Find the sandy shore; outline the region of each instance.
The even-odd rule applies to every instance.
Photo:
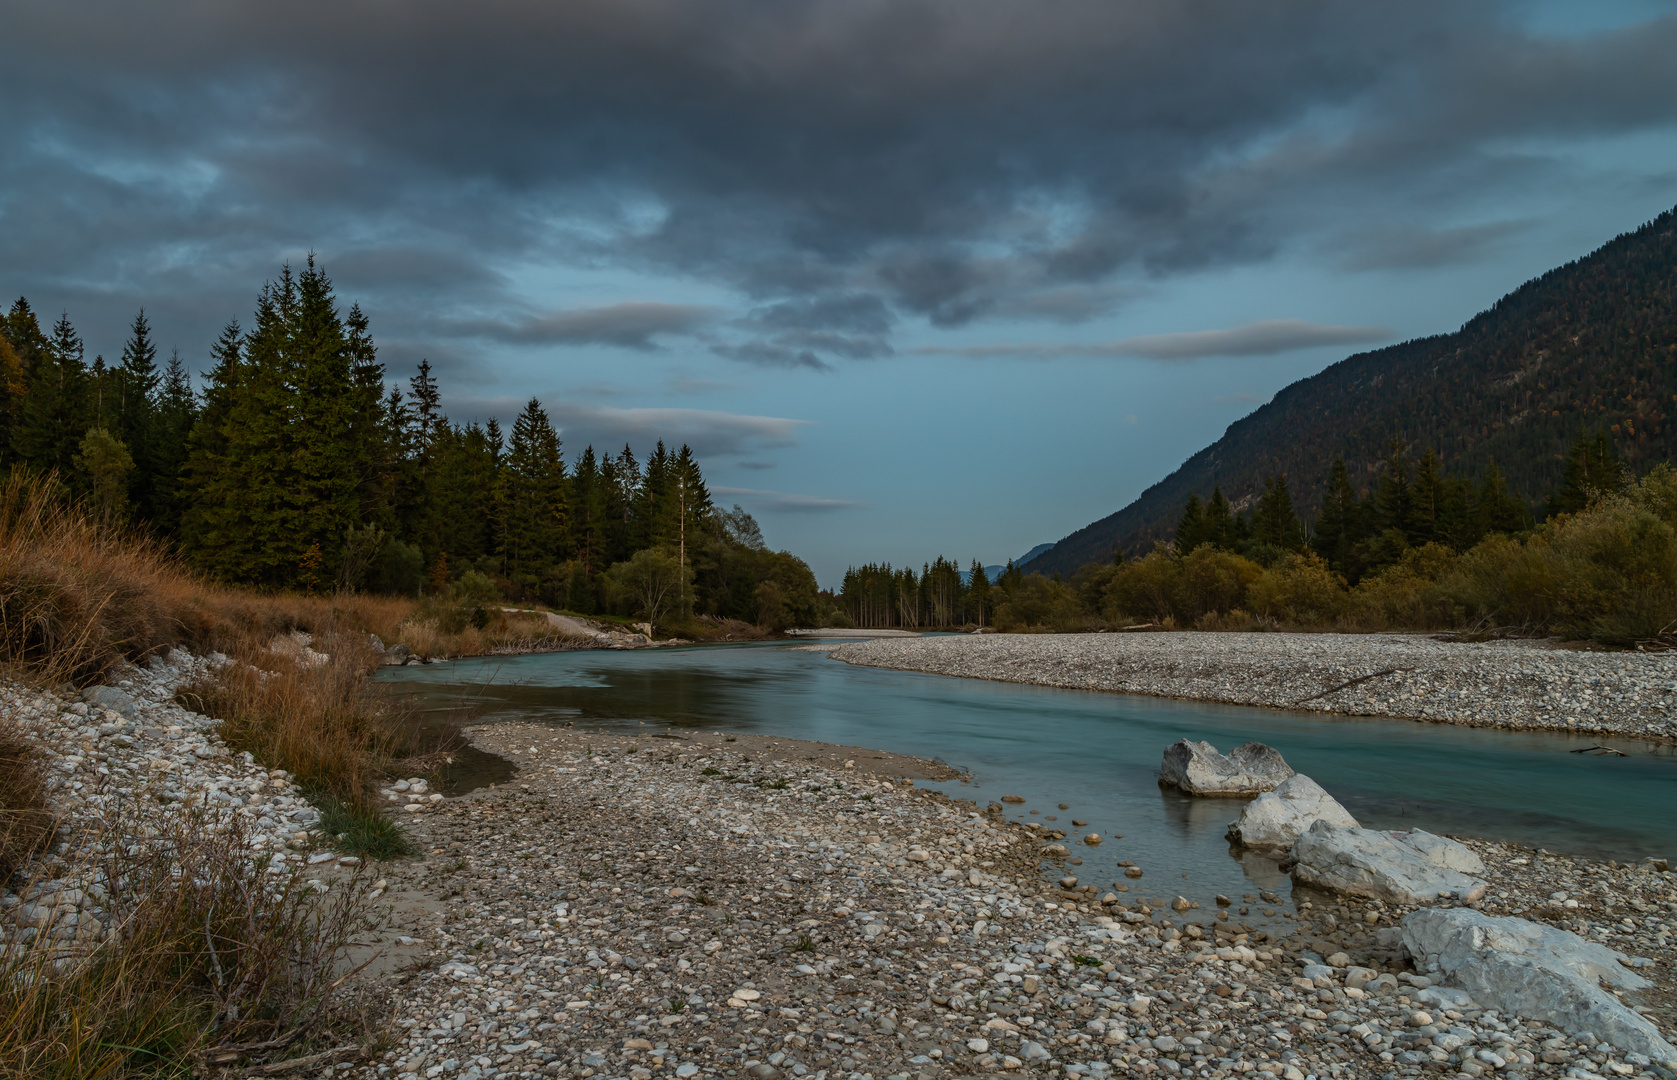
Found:
[[[1542,729],[1677,742],[1677,654],[1579,651],[1536,641],[1447,642],[1420,635],[1177,633],[1050,635],[978,635],[860,642],[837,647],[830,655],[853,664],[1038,685],[1486,727]]]
[[[1241,895],[1208,910],[1173,904],[1170,867],[1148,867],[1122,896],[1103,882],[1076,882],[1047,835],[903,783],[900,775],[936,775],[937,764],[782,739],[634,738],[510,723],[474,729],[474,743],[517,762],[516,780],[403,815],[427,854],[382,868],[396,902],[383,940],[401,964],[391,975],[396,1028],[389,1048],[354,1072],[361,1077],[527,1078],[925,1080],[1002,1073],[1054,1076],[1347,1077],[1672,1075],[1547,1027],[1475,1008],[1432,1005],[1392,939],[1402,908],[1320,895]],[[1669,1031],[1673,1023],[1671,920],[1677,920],[1677,877],[1645,867],[1605,867],[1477,841],[1494,883],[1484,910],[1552,920],[1652,961],[1659,988],[1640,1001]],[[1344,982],[1353,963],[1382,973],[1364,990]],[[1551,898],[1562,888],[1577,905],[1567,909]]]

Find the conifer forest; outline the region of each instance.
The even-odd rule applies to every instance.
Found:
[[[531,398],[506,432],[495,419],[455,423],[441,409],[442,392],[427,361],[399,387],[381,363],[368,318],[356,304],[343,311],[327,275],[311,258],[300,272],[288,266],[261,289],[249,325],[232,319],[209,349],[208,370],[195,373],[178,351],[162,359],[144,310],[135,315],[118,359],[91,358],[67,313],[49,321],[20,297],[0,324],[0,461],[46,475],[113,523],[132,525],[178,551],[193,567],[224,583],[309,593],[366,591],[413,595],[465,590],[481,600],[534,601],[581,614],[647,614],[648,581],[671,616],[733,618],[774,627],[812,622],[819,608],[815,578],[798,557],[769,550],[749,513],[714,505],[692,450],[659,442],[643,463],[631,448],[567,450],[541,401]]]

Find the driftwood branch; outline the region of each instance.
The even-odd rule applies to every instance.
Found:
[[[1607,755],[1614,755],[1628,758],[1628,754],[1615,748],[1602,745],[1595,745],[1593,746],[1571,750],[1569,753],[1577,754],[1581,754],[1599,751]]]
[[[250,1077],[275,1076],[298,1070],[328,1065],[359,1058],[363,1055],[363,1049],[360,1045],[351,1044],[311,1055],[279,1062],[246,1068],[244,1075]]]
[[[1399,668],[1395,667],[1381,670],[1373,673],[1348,680],[1321,692],[1298,700],[1293,705],[1300,705],[1332,694],[1367,681],[1377,678],[1398,673],[1413,671],[1415,668]]]

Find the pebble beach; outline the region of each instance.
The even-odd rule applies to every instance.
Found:
[[[380,923],[352,958],[389,1004],[377,1037],[295,1075],[392,1080],[664,1080],[941,1080],[979,1075],[1237,1077],[1643,1077],[1673,1080],[1672,1065],[1618,1049],[1594,1035],[1491,1010],[1416,973],[1398,941],[1403,906],[1295,889],[1290,896],[1251,891],[1199,905],[1175,893],[1170,865],[1133,866],[1117,881],[1079,880],[1079,837],[915,786],[915,779],[947,780],[947,766],[867,749],[714,731],[621,736],[513,721],[470,729],[472,743],[513,763],[513,780],[456,796],[405,781],[384,791],[420,853],[371,866],[338,853],[288,778],[225,750],[212,722],[172,703],[173,689],[208,663],[180,653],[121,675],[102,705],[15,687],[6,703],[53,760],[55,804],[71,825],[118,795],[166,811],[192,804],[242,819],[257,858],[304,867],[326,893],[374,877]],[[1502,844],[1465,840],[1485,861],[1491,888],[1480,910],[1543,921],[1619,950],[1654,987],[1624,998],[1668,1034],[1677,1029],[1677,878],[1664,865],[1595,863]],[[877,640],[841,650],[908,650],[896,660],[951,667],[985,657],[1023,681],[1030,655],[1086,659],[1085,678],[1164,686],[1166,659],[1152,652],[1147,671],[1112,672],[1113,648],[1137,649],[1132,639],[986,638]],[[0,897],[9,936],[43,932],[88,945],[99,939],[100,900],[56,853],[32,868],[33,886]],[[1294,647],[1293,694],[1395,659],[1380,647],[1463,648],[1394,637],[1337,663],[1277,634],[1256,648]],[[1178,687],[1239,684],[1237,674],[1218,675],[1192,635],[1169,636],[1184,643]],[[1566,670],[1604,700],[1631,692],[1605,665],[1650,658],[1562,653],[1604,666]],[[1408,692],[1448,685],[1437,666]],[[1236,655],[1260,678],[1262,653]],[[1563,662],[1513,650],[1530,667]]]
[[[1591,651],[1562,647],[1553,642],[1508,639],[1485,642],[1444,641],[1427,635],[1174,632],[1059,635],[969,635],[868,641],[838,646],[830,655],[853,664],[1017,683],[1480,727],[1559,731],[1677,742],[1677,654]]]

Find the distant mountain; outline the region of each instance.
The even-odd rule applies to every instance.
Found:
[[[1037,545],[1025,554],[1014,561],[1016,567],[1020,566],[1029,561],[1037,558],[1052,549],[1055,545],[1051,543]],[[996,564],[983,567],[984,573],[993,584],[1005,570],[1005,564]],[[961,578],[963,585],[970,585],[971,577],[971,571],[961,571]]]
[[[1025,554],[1014,561],[1015,567],[1021,567],[1037,559],[1055,548],[1056,544],[1051,542],[1037,545]]]
[[[1320,502],[1323,483],[1335,454],[1343,454],[1357,483],[1365,489],[1373,483],[1390,439],[1401,436],[1417,455],[1428,446],[1438,450],[1449,471],[1476,475],[1493,458],[1507,476],[1511,488],[1535,506],[1560,482],[1565,450],[1581,424],[1609,429],[1622,455],[1636,468],[1677,456],[1677,424],[1666,423],[1677,397],[1677,214],[1675,209],[1584,257],[1530,281],[1451,334],[1424,338],[1351,357],[1284,389],[1126,507],[1067,536],[1030,564],[1033,572],[1068,574],[1087,562],[1109,560],[1118,546],[1135,555],[1170,537],[1190,491],[1206,497],[1217,484],[1237,508],[1255,503],[1266,476],[1285,473],[1307,524]]]

